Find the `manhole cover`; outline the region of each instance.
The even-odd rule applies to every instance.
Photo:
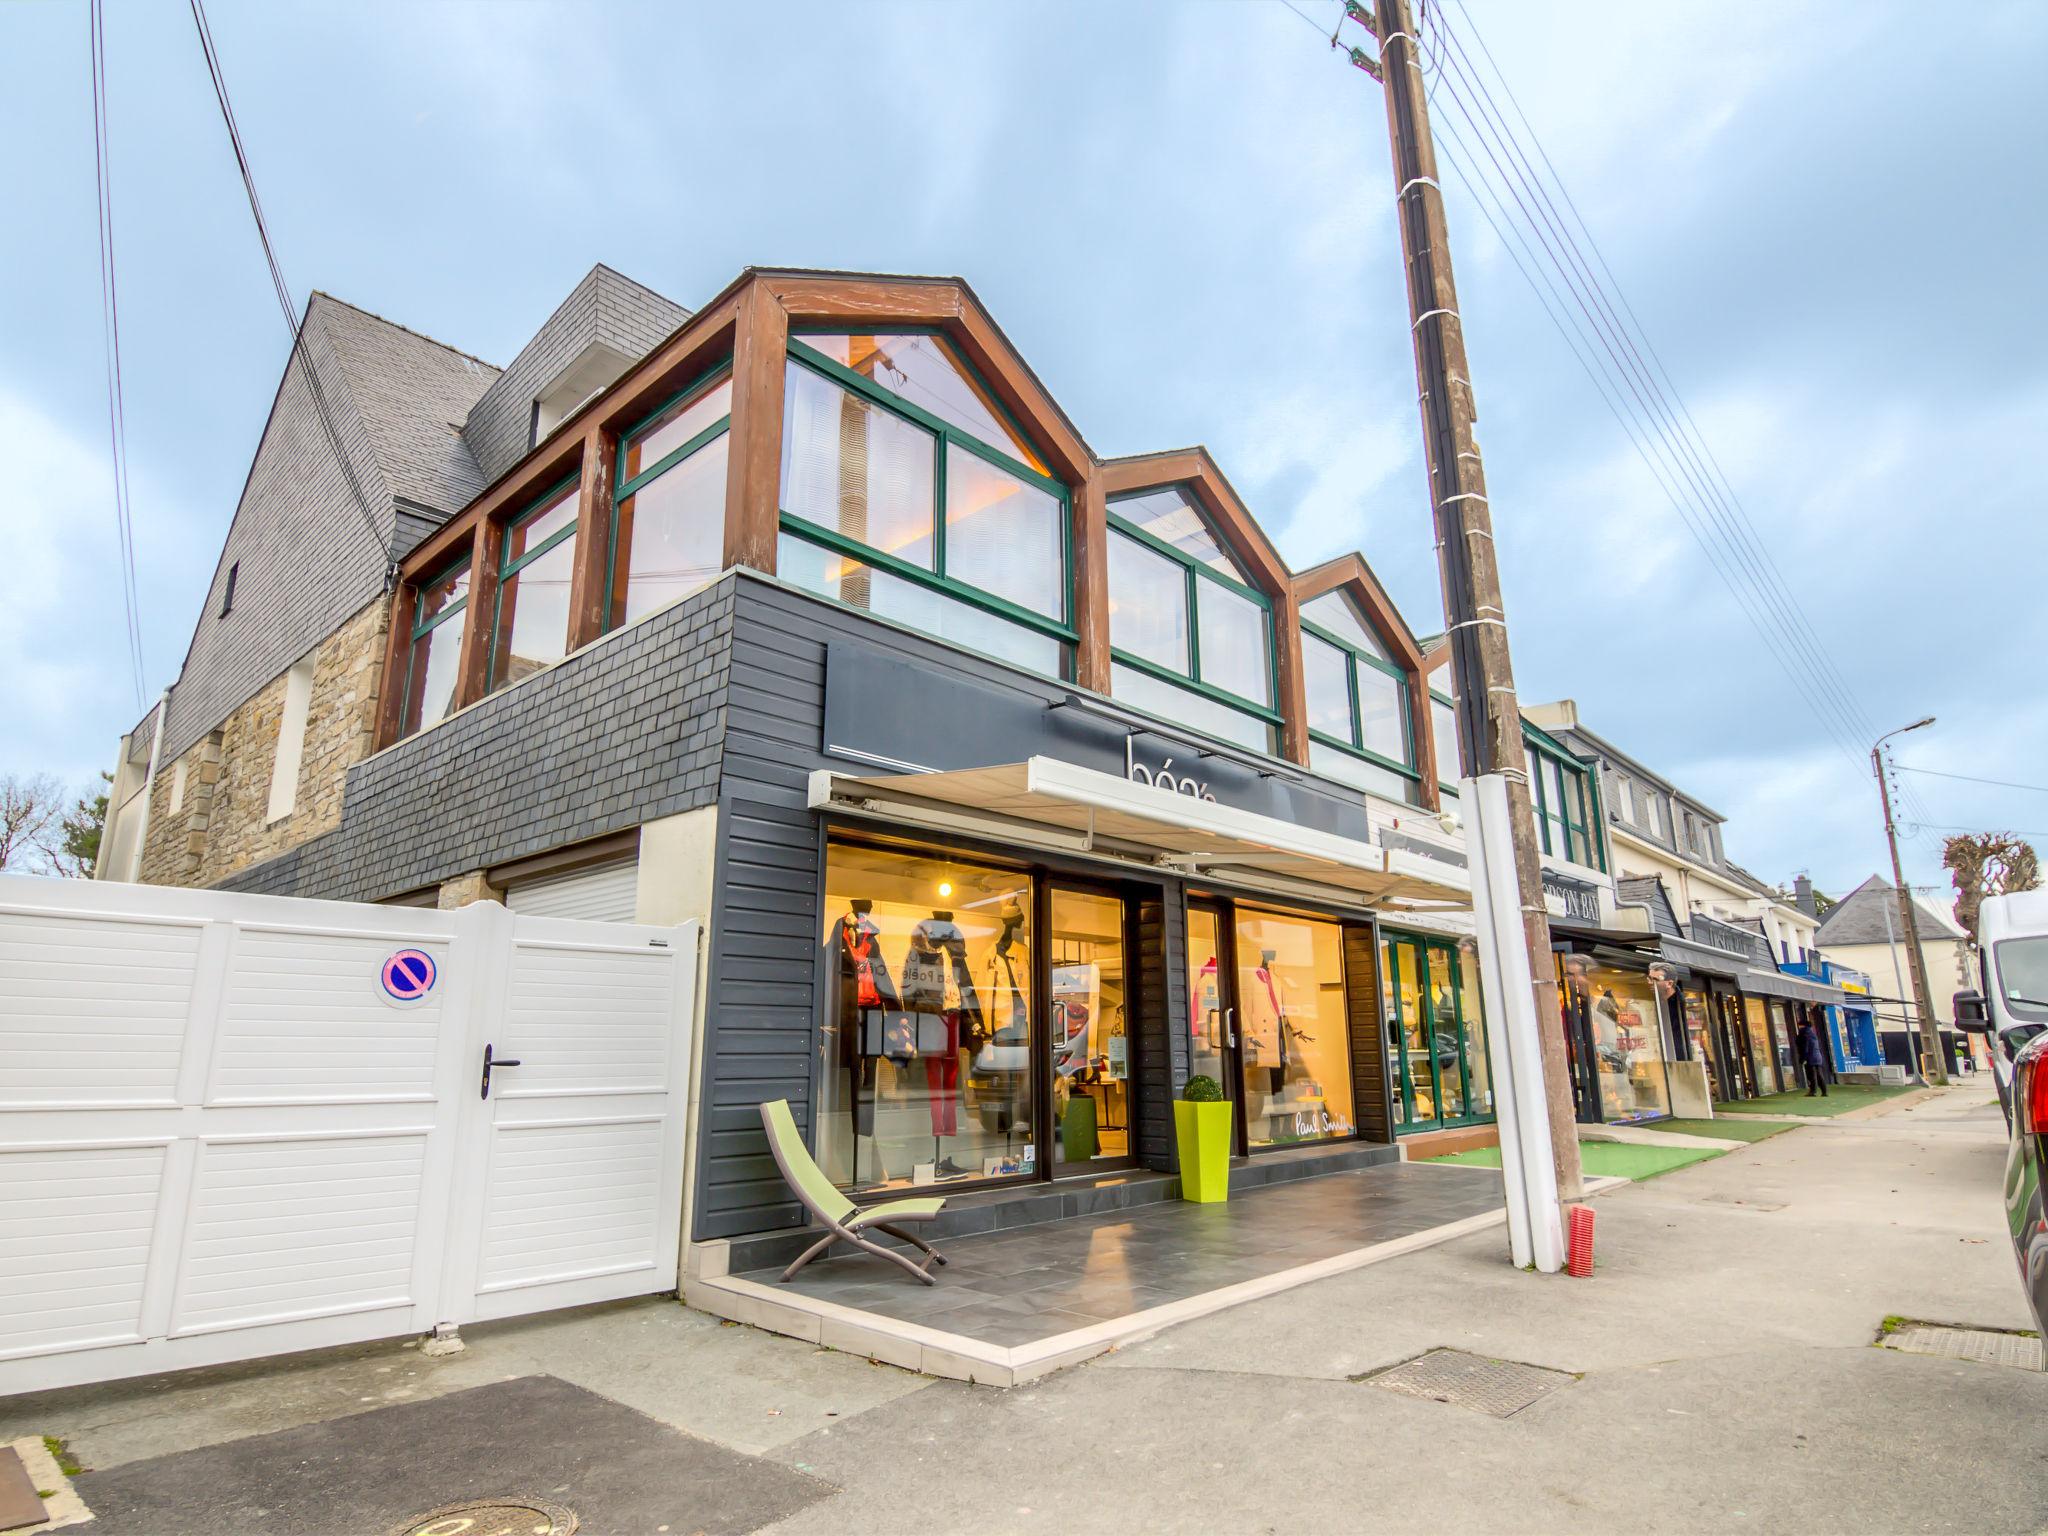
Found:
[[[1495,1360],[1452,1349],[1437,1349],[1411,1360],[1352,1379],[1402,1394],[1447,1403],[1505,1419],[1576,1379],[1569,1373],[1513,1362]]]
[[[1878,1341],[1884,1347],[1904,1352],[2039,1371],[2044,1369],[2042,1339],[2014,1332],[1905,1321],[1880,1334]]]
[[[415,1516],[392,1529],[391,1536],[573,1536],[579,1521],[570,1509],[550,1502],[519,1496],[501,1496],[446,1505]]]

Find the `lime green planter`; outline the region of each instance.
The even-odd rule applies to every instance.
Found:
[[[1228,1193],[1230,1147],[1232,1136],[1232,1105],[1227,1101],[1194,1102],[1181,1100],[1174,1103],[1182,1198],[1191,1202],[1210,1203],[1226,1201]]]

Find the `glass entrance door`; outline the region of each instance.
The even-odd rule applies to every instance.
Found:
[[[1188,907],[1190,1074],[1212,1076],[1235,1106],[1236,1150],[1241,1153],[1269,1146],[1346,1138],[1356,1134],[1349,1009],[1345,988],[1341,924],[1327,920],[1195,900]]]
[[[1390,1054],[1396,1068],[1396,1126],[1403,1131],[1434,1129],[1491,1119],[1493,1111],[1484,1034],[1475,977],[1454,943],[1410,935],[1389,935],[1385,941],[1384,1002]]]
[[[1118,896],[1092,889],[1055,883],[1049,894],[1049,1041],[1052,1058],[1052,1156],[1055,1176],[1129,1165],[1132,1159],[1134,1063],[1128,1013],[1130,999],[1126,905]]]

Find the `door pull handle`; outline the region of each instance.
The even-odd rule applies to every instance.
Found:
[[[1235,1047],[1238,1042],[1234,1022],[1235,1009],[1231,1007],[1226,1009],[1224,1014],[1226,1041],[1228,1045]]]
[[[480,1097],[487,1100],[490,1095],[492,1068],[510,1068],[522,1065],[520,1059],[506,1058],[494,1060],[492,1044],[486,1043],[483,1059]]]

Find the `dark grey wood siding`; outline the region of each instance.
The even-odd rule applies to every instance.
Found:
[[[1350,1020],[1355,1116],[1361,1137],[1369,1142],[1391,1142],[1393,1138],[1385,1028],[1381,1017],[1379,941],[1375,927],[1347,922],[1343,939],[1346,996]]]
[[[1137,1152],[1142,1165],[1160,1171],[1178,1171],[1178,1162],[1171,1107],[1189,1071],[1188,1006],[1185,949],[1185,905],[1181,889],[1169,886],[1157,895],[1142,896],[1137,907],[1138,948],[1136,965],[1140,1043],[1139,1098],[1141,1116]]]

